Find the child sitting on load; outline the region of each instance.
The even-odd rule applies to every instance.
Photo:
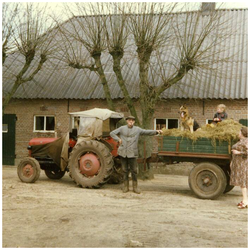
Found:
[[[217,106],[217,111],[214,116],[213,120],[213,124],[216,125],[217,123],[222,121],[228,118],[228,116],[226,112],[225,113],[226,109],[226,106],[223,104],[221,104]]]

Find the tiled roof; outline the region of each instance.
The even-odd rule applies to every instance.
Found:
[[[194,71],[185,76],[180,82],[172,86],[161,95],[162,98],[189,98],[202,99],[206,98],[227,99],[243,99],[247,98],[247,44],[248,35],[247,18],[248,12],[246,9],[240,10],[223,10],[226,18],[230,17],[232,30],[235,30],[227,41],[220,44],[221,48],[217,46],[213,51],[213,55],[215,59],[220,56],[231,56],[228,61],[218,63],[215,68],[220,68],[219,72],[209,69],[203,70],[202,74],[198,73]],[[49,99],[105,99],[105,95],[102,86],[98,77],[95,73],[88,70],[78,70],[67,66],[62,60],[52,59],[45,64],[40,72],[35,77],[32,81],[26,83],[16,91],[14,98],[19,98],[32,99],[36,98]],[[130,53],[125,53],[123,60],[123,75],[129,92],[132,98],[139,98],[139,76],[138,61],[132,49],[128,46]],[[21,67],[20,62],[21,58],[15,52],[7,58],[6,64],[3,67],[3,96],[10,91],[13,81],[15,73]],[[112,98],[124,98],[112,69],[112,58],[108,53],[102,54],[102,60],[111,92]],[[176,49],[172,46],[168,46],[161,54],[162,60],[170,62],[164,68],[166,76],[173,72],[172,60],[176,60],[177,54]],[[152,79],[152,84],[161,85],[162,78],[156,75]],[[179,18],[185,18],[186,13],[177,14]],[[153,56],[152,61],[153,67],[158,68],[157,63],[153,64],[155,59]],[[35,66],[28,71],[32,72]]]

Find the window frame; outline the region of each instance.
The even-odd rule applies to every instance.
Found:
[[[33,130],[33,132],[46,133],[55,133],[56,121],[56,119],[55,115],[34,115]],[[44,117],[44,130],[36,130],[36,117]],[[54,124],[54,130],[46,130],[46,118],[49,117],[53,117],[54,119],[55,126]]]
[[[177,120],[178,121],[178,125],[177,129],[181,128],[180,127],[180,123],[178,118],[154,118],[154,130],[156,130],[156,121],[157,119],[166,120],[166,129],[168,129],[168,121],[171,120]]]
[[[213,119],[206,119],[206,125],[209,124],[208,121],[213,121]]]

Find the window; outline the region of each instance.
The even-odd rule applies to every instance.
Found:
[[[53,116],[35,116],[34,119],[34,131],[37,132],[54,132],[55,128],[55,117]]]
[[[72,125],[73,129],[78,129],[79,128],[80,118],[81,117],[73,117],[73,127]]]
[[[168,129],[178,128],[179,127],[179,123],[178,119],[168,119]]]
[[[164,128],[168,129],[179,128],[179,120],[177,119],[157,119],[157,117],[154,121],[154,129],[158,130],[162,130]]]
[[[8,124],[2,124],[2,132],[4,133],[8,133]]]
[[[156,123],[155,129],[160,130],[164,128],[166,128],[167,121],[165,120],[167,119],[155,119],[155,125]]]
[[[214,121],[213,120],[209,119],[206,119],[206,124],[210,124]]]

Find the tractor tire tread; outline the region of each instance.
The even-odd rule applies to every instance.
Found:
[[[113,158],[108,148],[101,142],[93,140],[89,140],[91,141],[83,141],[77,144],[74,148],[70,154],[69,159],[69,174],[70,176],[77,185],[82,187],[85,188],[99,188],[103,185],[108,181],[113,170]],[[103,161],[105,161],[105,169],[101,170],[103,171],[99,179],[93,183],[88,183],[79,179],[75,173],[75,168],[74,164],[75,160],[75,154],[77,154],[86,147],[89,148],[93,147],[97,151],[103,156]]]

